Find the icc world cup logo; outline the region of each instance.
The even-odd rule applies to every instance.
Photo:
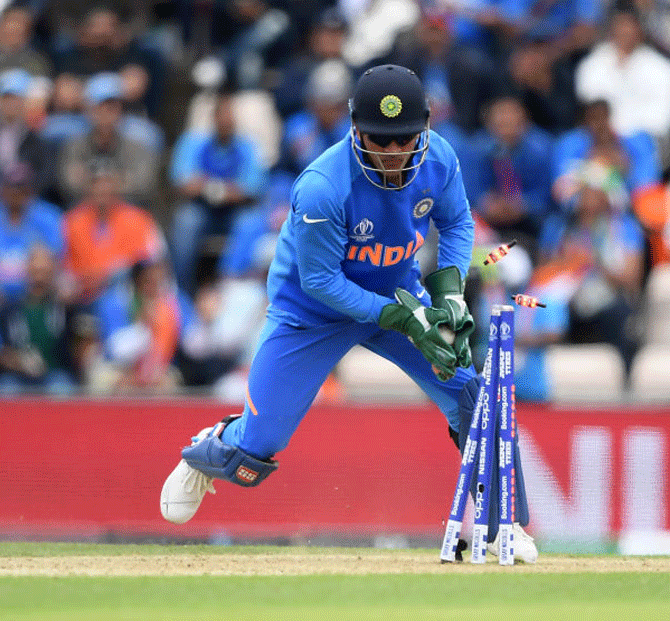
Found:
[[[363,218],[353,229],[353,235],[349,236],[357,241],[361,242],[366,241],[374,237],[372,233],[374,226],[373,222],[367,218]]]

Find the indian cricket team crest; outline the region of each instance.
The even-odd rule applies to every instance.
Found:
[[[400,113],[402,109],[402,103],[400,99],[395,95],[387,95],[382,99],[380,103],[380,107],[381,111],[386,117],[393,118],[397,117]]]
[[[364,242],[374,237],[372,233],[374,226],[371,220],[367,218],[363,218],[353,229],[353,235],[350,235],[351,238],[359,242]]]
[[[428,214],[432,208],[434,204],[434,200],[429,197],[422,199],[414,206],[413,210],[413,214],[414,218],[421,218]]]

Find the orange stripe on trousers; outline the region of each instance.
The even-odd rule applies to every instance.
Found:
[[[258,412],[250,396],[249,390],[249,386],[247,384],[246,390],[246,394],[247,402],[251,411],[253,415],[257,416]]]

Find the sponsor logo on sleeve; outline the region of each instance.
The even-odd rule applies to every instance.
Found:
[[[305,213],[303,216],[303,221],[306,223],[310,224],[314,223],[325,222],[329,220],[326,218],[309,218]]]

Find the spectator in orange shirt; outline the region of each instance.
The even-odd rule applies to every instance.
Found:
[[[649,246],[651,267],[664,263],[670,263],[670,184],[658,184],[644,188],[633,197],[633,211],[644,228],[649,240]]]
[[[166,253],[166,246],[163,234],[151,215],[143,209],[124,202],[120,194],[120,172],[114,160],[107,158],[95,159],[90,170],[90,180],[88,194],[81,203],[66,212],[64,225],[65,245],[65,268],[66,276],[64,287],[67,297],[89,303],[95,301],[105,289],[127,275],[134,264],[140,261],[162,259]]]

